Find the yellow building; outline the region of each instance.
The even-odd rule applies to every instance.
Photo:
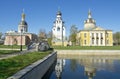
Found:
[[[88,19],[84,21],[84,29],[79,31],[77,34],[76,38],[77,40],[77,44],[81,46],[113,46],[113,35],[112,30],[106,30],[98,26],[96,26],[96,22],[95,21],[92,17],[91,15],[91,11],[89,11],[88,14]]]

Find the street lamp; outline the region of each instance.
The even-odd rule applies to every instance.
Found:
[[[20,33],[21,39],[20,51],[22,51],[22,35],[23,29],[21,29],[21,35]]]
[[[64,46],[64,40],[63,37],[64,39],[63,34],[63,30],[64,30],[62,25],[62,46]]]

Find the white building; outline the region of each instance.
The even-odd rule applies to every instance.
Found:
[[[61,79],[61,77],[65,64],[65,59],[57,59],[56,66],[55,67],[55,71],[57,79]]]
[[[62,14],[59,10],[57,13],[56,20],[54,22],[52,30],[52,45],[62,45],[62,43],[65,44],[66,36],[66,29],[64,25],[64,21],[62,19]]]
[[[62,13],[59,11],[58,10],[56,20],[54,22],[52,31],[54,40],[62,40],[62,34],[63,36],[63,40],[65,40],[65,30],[66,30],[64,25],[64,21],[62,19]],[[62,32],[62,30],[63,30],[63,31]]]

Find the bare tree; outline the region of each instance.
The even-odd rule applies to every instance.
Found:
[[[38,36],[38,40],[41,41],[47,40],[45,39],[47,38],[46,33],[44,29],[40,29]]]
[[[75,45],[76,41],[77,28],[76,25],[72,25],[70,31],[70,38],[69,36],[71,43],[72,41],[72,45]]]
[[[50,30],[47,35],[47,40],[50,46],[51,44],[52,46],[52,32]]]
[[[70,34],[76,34],[78,30],[79,29],[75,26],[77,25],[72,25],[70,29]]]

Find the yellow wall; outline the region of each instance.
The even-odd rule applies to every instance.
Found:
[[[81,30],[77,35],[76,39],[78,39],[76,40],[80,42],[80,46],[86,46],[90,46],[91,41],[90,38],[90,31],[86,31],[82,30],[84,31]],[[107,40],[105,41],[109,40],[109,44],[104,44],[107,46],[113,46],[113,35],[112,31],[107,31],[108,35],[108,37],[106,36],[104,41]],[[84,35],[86,32],[86,37],[84,37]],[[85,45],[85,41],[83,40],[86,40],[86,45]]]
[[[90,45],[90,35],[89,31],[83,31],[79,32],[80,37],[79,35],[79,38],[81,39],[77,39],[81,42],[80,43],[81,46],[86,46]],[[86,38],[84,35],[86,32]],[[86,39],[86,43],[85,45],[85,41]]]
[[[109,42],[108,46],[113,46],[113,33],[110,31],[106,32],[108,33],[108,37],[107,38],[106,36],[107,40],[109,40]]]

